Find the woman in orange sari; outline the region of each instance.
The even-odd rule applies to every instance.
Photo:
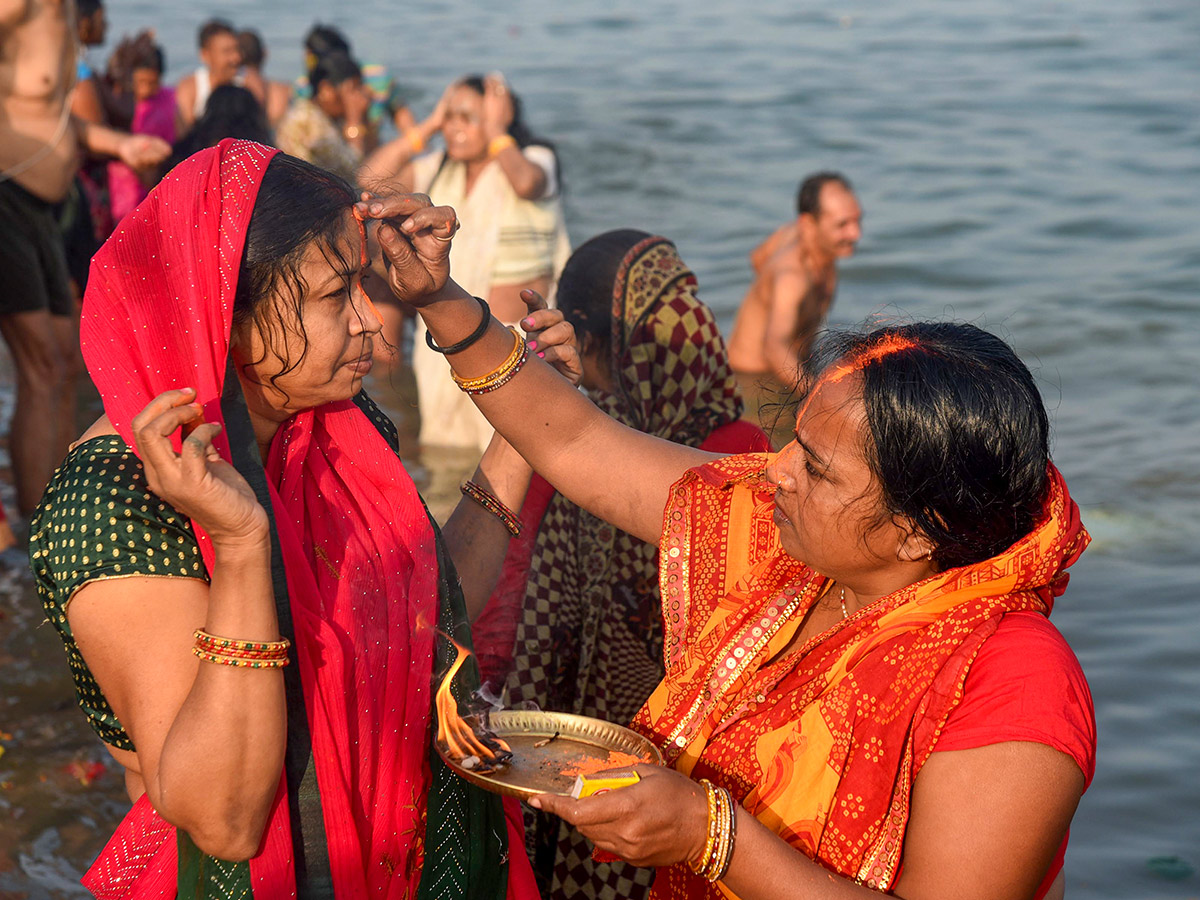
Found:
[[[1062,895],[1061,856],[1069,823],[1094,766],[1094,727],[1086,683],[1072,653],[1046,618],[1087,538],[1061,476],[1048,459],[1048,419],[1030,373],[1005,343],[973,326],[917,323],[833,341],[815,362],[792,442],[781,453],[720,457],[637,433],[602,414],[536,358],[522,359],[499,324],[481,322],[478,306],[449,280],[416,303],[436,343],[458,346],[449,363],[479,407],[529,462],[571,501],[661,548],[666,677],[634,721],[663,751],[670,768],[640,767],[638,785],[577,801],[543,794],[532,803],[578,826],[602,851],[657,870],[654,897],[851,898],[883,891],[914,900],[964,896],[988,900]]]

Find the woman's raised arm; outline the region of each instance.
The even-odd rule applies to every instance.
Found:
[[[661,536],[663,512],[670,486],[689,468],[716,459],[716,455],[642,434],[607,417],[565,379],[537,357],[533,347],[527,364],[504,387],[472,398],[491,423],[543,477],[572,502],[642,540],[657,544]],[[449,278],[447,255],[456,224],[449,208],[433,208],[421,194],[372,199],[360,207],[365,216],[387,220],[379,227],[379,242],[391,266],[388,279],[399,298],[418,308],[436,345],[447,348],[473,335],[483,322],[482,306]],[[478,378],[498,368],[514,349],[514,334],[493,319],[479,337],[459,352],[446,355],[451,368],[462,378]],[[424,282],[407,274],[419,270],[440,275]]]

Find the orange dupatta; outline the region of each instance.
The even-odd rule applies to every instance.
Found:
[[[834,871],[881,891],[890,889],[900,863],[912,784],[958,701],[971,661],[1006,612],[1018,610],[1048,611],[1067,583],[1066,571],[1090,541],[1058,470],[1050,465],[1044,513],[1032,531],[1004,553],[974,565],[947,570],[876,601],[771,665],[765,665],[789,642],[828,579],[783,553],[772,517],[774,488],[763,478],[768,455],[754,454],[726,458],[688,472],[674,487],[665,512],[660,568],[665,630],[666,677],[636,717],[633,727],[654,740],[675,769],[729,788],[745,809],[799,850]],[[734,895],[678,866],[659,871],[652,897],[675,898]]]

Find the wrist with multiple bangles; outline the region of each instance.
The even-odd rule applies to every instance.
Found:
[[[508,328],[513,337],[513,346],[509,354],[498,367],[481,376],[465,378],[452,371],[452,378],[462,391],[472,395],[485,394],[498,389],[506,384],[523,368],[529,357],[528,344],[514,328]],[[488,304],[482,298],[474,297],[483,314],[480,323],[472,333],[456,343],[443,347],[436,344],[430,333],[426,331],[426,343],[431,350],[444,355],[453,355],[464,351],[481,339],[487,333],[492,317]]]
[[[481,376],[465,378],[452,371],[452,378],[462,391],[472,395],[486,394],[498,389],[508,383],[528,361],[529,353],[528,344],[514,328],[508,328],[513,337],[513,346],[507,357],[493,370]],[[513,536],[520,535],[522,526],[519,517],[496,497],[481,486],[470,480],[460,486],[461,492],[498,518]],[[474,297],[482,312],[482,318],[478,326],[462,340],[447,346],[438,346],[428,331],[425,336],[428,347],[435,352],[445,355],[457,354],[467,349],[483,338],[489,328],[492,317],[488,304],[482,298]]]
[[[289,664],[287,652],[291,645],[289,640],[282,638],[276,641],[248,641],[216,636],[202,629],[196,629],[194,633],[195,643],[191,651],[201,660],[227,666],[251,668],[281,668]]]
[[[518,515],[511,510],[494,495],[473,481],[468,480],[460,486],[460,490],[463,495],[473,500],[501,521],[512,536],[519,536],[522,530],[522,524]]]
[[[723,880],[732,859],[736,834],[736,806],[729,791],[715,786],[705,778],[699,781],[705,787],[708,813],[705,846],[699,859],[689,861],[689,866],[694,873],[713,883]]]

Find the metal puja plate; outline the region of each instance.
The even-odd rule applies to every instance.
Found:
[[[594,718],[557,712],[504,710],[490,714],[490,727],[494,734],[510,746],[513,756],[507,766],[485,773],[462,768],[460,761],[450,758],[441,743],[435,741],[439,755],[456,774],[487,791],[525,800],[539,793],[569,794],[577,776],[563,774],[562,770],[593,760],[612,763],[599,768],[629,767],[628,761],[619,757],[613,762],[613,752],[640,756],[647,763],[663,765],[662,755],[652,743],[630,729]],[[539,747],[533,745],[552,737],[557,733],[559,737]]]

